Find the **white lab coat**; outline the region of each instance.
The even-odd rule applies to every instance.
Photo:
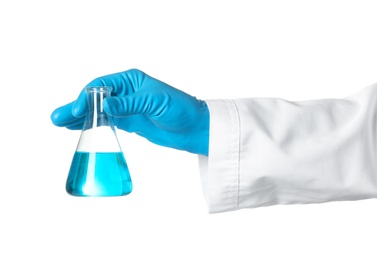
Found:
[[[210,131],[209,156],[199,156],[200,171],[205,199],[210,213],[230,211],[246,208],[251,208],[281,204],[318,203],[333,201],[357,200],[377,197],[377,130],[377,83],[364,89],[358,93],[343,99],[330,99],[294,102],[272,98],[250,98],[230,100],[206,100],[210,113]]]

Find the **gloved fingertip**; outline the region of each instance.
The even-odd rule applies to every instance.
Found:
[[[51,120],[54,125],[57,125],[59,121],[59,109],[56,109],[51,113],[50,118]]]

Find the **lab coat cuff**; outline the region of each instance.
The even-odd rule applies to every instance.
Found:
[[[216,213],[220,212],[233,211],[238,209],[239,180],[240,150],[240,121],[236,103],[232,100],[206,100],[210,113],[210,126],[209,149],[209,153],[208,157],[199,155],[199,162],[200,172],[204,196],[208,207],[209,213]]]

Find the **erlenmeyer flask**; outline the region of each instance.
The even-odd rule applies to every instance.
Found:
[[[107,115],[103,109],[103,101],[106,97],[111,95],[111,87],[87,87],[86,90],[88,98],[88,110],[78,145],[75,152],[70,169],[66,184],[66,191],[70,194],[76,196],[119,196],[129,194],[132,190],[132,183],[127,165],[122,151],[117,138],[115,129],[112,118]]]

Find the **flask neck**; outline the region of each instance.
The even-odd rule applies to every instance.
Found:
[[[83,128],[76,151],[85,152],[107,152],[105,153],[114,152],[121,152],[121,149],[117,139],[116,133],[112,117],[107,115],[105,111],[104,112],[103,102],[105,98],[111,96],[111,88],[107,87],[86,87],[87,97],[87,106],[88,108]]]
[[[85,130],[102,126],[110,126],[113,130],[113,123],[111,118],[105,112],[103,106],[103,102],[105,98],[111,96],[111,87],[88,87],[86,88],[88,100],[88,111],[85,124],[83,129]]]

